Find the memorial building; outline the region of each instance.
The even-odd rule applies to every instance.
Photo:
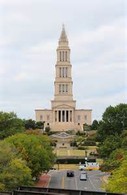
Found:
[[[61,34],[58,43],[57,52],[57,56],[55,68],[55,72],[54,91],[54,98],[51,102],[51,109],[36,109],[35,111],[36,117],[36,121],[44,121],[44,128],[49,127],[53,131],[60,131],[73,130],[78,131],[78,130],[82,131],[83,129],[83,125],[86,124],[91,125],[92,117],[91,118],[92,110],[90,109],[77,109],[76,106],[76,100],[73,99],[73,89],[72,70],[72,66],[70,60],[70,50],[67,37],[64,26],[63,25]]]

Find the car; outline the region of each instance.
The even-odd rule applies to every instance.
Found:
[[[80,164],[79,169],[81,171],[85,170],[86,166],[85,164]]]
[[[86,182],[87,178],[87,173],[86,172],[82,172],[80,176],[80,180],[85,180]]]
[[[74,171],[68,170],[67,173],[67,177],[74,177]]]
[[[52,167],[48,170],[56,170],[56,168]]]

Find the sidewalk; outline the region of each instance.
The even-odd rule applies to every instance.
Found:
[[[108,181],[110,174],[108,174],[102,177],[102,181],[106,184],[108,184]]]
[[[39,181],[38,182],[35,186],[38,187],[48,187],[50,179],[50,175],[46,174],[42,174],[40,177]]]

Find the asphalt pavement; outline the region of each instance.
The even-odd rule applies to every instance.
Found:
[[[87,171],[87,180],[85,181],[81,181],[80,178],[81,171],[77,170],[74,171],[74,177],[67,177],[67,170],[50,170],[48,174],[50,177],[47,188],[48,187],[53,188],[74,189],[79,190],[96,191],[100,191],[104,192],[105,191],[102,187],[102,178],[106,175],[107,175],[106,173],[99,171],[101,170],[93,171]]]

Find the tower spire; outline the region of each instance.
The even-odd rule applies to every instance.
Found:
[[[64,23],[62,26],[62,31],[60,37],[59,42],[68,42],[68,41],[66,33]]]

